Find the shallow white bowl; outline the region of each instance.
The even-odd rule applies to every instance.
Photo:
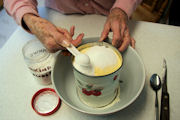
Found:
[[[92,108],[82,103],[78,97],[76,92],[74,76],[72,67],[71,58],[72,57],[62,56],[60,53],[57,57],[52,74],[51,76],[53,85],[57,93],[60,97],[63,102],[74,109],[84,113],[99,115],[109,114],[112,113],[116,112],[125,108],[129,105],[136,100],[136,99],[140,94],[144,86],[145,80],[145,71],[143,63],[141,59],[137,53],[133,48],[129,47],[128,48],[123,54],[122,52],[123,58],[123,64],[121,72],[121,81],[123,81],[120,85],[120,101],[109,107],[105,109],[100,109]],[[84,40],[83,44],[90,42],[94,42],[98,40],[100,38],[89,38]]]

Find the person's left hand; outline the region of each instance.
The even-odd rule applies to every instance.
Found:
[[[130,37],[129,30],[127,25],[128,17],[124,11],[119,8],[113,8],[107,18],[106,22],[104,26],[104,28],[99,41],[103,41],[104,39],[108,37],[109,32],[112,30],[113,34],[112,45],[118,48],[120,52],[123,52],[129,45],[130,44],[134,49],[135,47],[135,41],[134,39]]]

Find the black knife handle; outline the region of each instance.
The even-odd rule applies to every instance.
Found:
[[[169,110],[170,112],[169,107],[169,94],[167,93],[162,92],[161,103],[161,107],[160,120],[170,120],[170,115]]]

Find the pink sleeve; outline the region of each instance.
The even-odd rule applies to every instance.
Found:
[[[4,6],[8,14],[14,18],[18,25],[22,25],[22,19],[23,15],[27,13],[31,13],[36,15],[39,16],[37,10],[37,1],[35,0],[4,0]]]
[[[124,9],[124,13],[125,11],[128,16],[129,18],[131,16],[133,12],[136,8],[141,2],[143,0],[116,0],[112,8],[116,8],[114,7],[121,8],[123,11]]]

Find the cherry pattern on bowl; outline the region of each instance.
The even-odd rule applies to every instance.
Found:
[[[113,79],[115,81],[117,79],[118,75],[115,75]]]
[[[100,96],[102,94],[100,90],[93,90],[92,92],[94,96]]]
[[[85,85],[78,80],[76,81],[79,83],[79,87],[81,87],[82,91],[82,93],[88,96],[92,95],[97,96],[99,96],[103,93],[101,92],[103,89],[103,87],[93,88],[94,85],[93,84],[89,84]],[[114,82],[118,77],[118,75],[115,75],[113,79]],[[117,91],[116,89],[115,91]]]
[[[88,96],[92,95],[96,96],[100,96],[102,94],[101,91],[102,89],[88,90],[86,88],[82,88],[82,93],[83,93]]]
[[[82,88],[82,92],[86,95],[88,96],[92,95],[93,92],[91,91],[89,91],[84,88]]]

